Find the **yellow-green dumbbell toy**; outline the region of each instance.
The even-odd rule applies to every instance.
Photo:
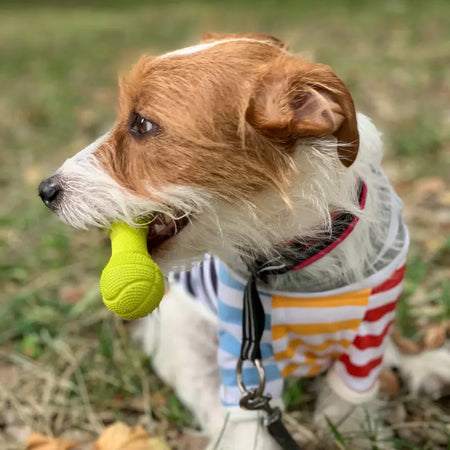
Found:
[[[148,253],[146,240],[148,227],[133,228],[124,223],[113,223],[110,235],[112,247],[112,254],[110,260],[103,270],[100,281],[100,287],[104,303],[109,309],[123,319],[131,320],[143,317],[149,314],[159,305],[164,293],[164,280],[160,269],[153,261]]]

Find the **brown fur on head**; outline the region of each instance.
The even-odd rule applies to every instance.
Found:
[[[214,193],[225,194],[230,199],[250,198],[254,193],[270,186],[287,195],[292,166],[289,156],[299,138],[335,136],[338,141],[348,145],[338,146],[339,159],[347,166],[355,160],[358,144],[355,111],[351,97],[344,85],[327,66],[307,62],[284,53],[285,45],[277,39],[266,35],[206,35],[206,42],[217,43],[199,51],[185,54],[176,52],[158,58],[142,57],[126,77],[121,80],[120,107],[117,122],[107,141],[96,150],[96,154],[104,167],[117,182],[131,191],[143,196],[148,195],[148,187],[160,188],[166,184],[185,185],[204,188]],[[128,133],[129,116],[136,112],[158,124],[160,128],[157,134],[138,140]]]
[[[181,256],[186,261],[201,257],[205,251],[223,255],[224,251],[269,253],[280,243],[302,233],[313,233],[326,226],[331,210],[353,208],[354,171],[345,169],[355,161],[359,143],[353,102],[346,87],[327,66],[311,63],[288,54],[282,41],[264,34],[210,35],[200,44],[156,57],[143,56],[120,82],[120,100],[117,121],[109,133],[65,163],[55,174],[61,186],[57,196],[46,198],[47,204],[64,220],[77,227],[106,226],[114,220],[134,224],[137,217],[153,217],[153,231],[158,235],[162,222],[171,230],[184,226],[183,231],[152,247],[152,255],[170,266]],[[136,120],[152,131],[145,132],[136,127]]]

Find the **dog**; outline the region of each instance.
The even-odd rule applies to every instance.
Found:
[[[172,283],[158,310],[143,321],[138,332],[158,374],[174,387],[181,400],[194,412],[203,429],[211,436],[211,449],[275,449],[280,447],[260,422],[266,412],[239,408],[241,392],[236,381],[236,366],[241,355],[244,290],[252,284],[255,301],[262,305],[264,321],[261,342],[256,342],[266,379],[263,393],[272,395],[271,407],[283,408],[281,396],[285,376],[311,376],[327,371],[326,383],[320,390],[314,422],[325,431],[328,421],[339,424],[361,405],[374,405],[383,355],[389,345],[388,331],[401,290],[409,236],[401,216],[401,203],[381,167],[382,137],[368,117],[356,112],[350,91],[329,67],[290,55],[285,42],[265,34],[207,34],[199,44],[156,57],[143,56],[121,81],[117,122],[109,132],[63,164],[56,173],[41,183],[39,193],[45,203],[60,219],[77,228],[109,227],[111,222],[124,222],[139,227],[137,219],[150,216],[148,250]],[[449,357],[438,351],[430,353],[427,367],[390,350],[390,364],[399,366],[417,390],[426,388],[426,379],[434,374],[438,391],[450,376],[435,368],[449,364]],[[246,388],[258,386],[258,370],[247,360],[242,371]],[[353,426],[363,415],[354,413]]]

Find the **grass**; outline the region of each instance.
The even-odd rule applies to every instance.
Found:
[[[56,221],[37,198],[36,185],[62,162],[107,129],[114,119],[117,94],[117,77],[142,53],[154,54],[196,42],[204,31],[266,31],[289,41],[293,50],[307,50],[315,60],[330,64],[351,88],[359,109],[370,115],[384,132],[387,146],[386,167],[405,204],[405,214],[411,227],[412,247],[405,285],[405,296],[398,310],[398,324],[404,333],[414,338],[425,324],[450,318],[450,288],[448,282],[450,254],[448,227],[449,184],[445,179],[450,165],[448,94],[450,39],[450,6],[446,0],[373,2],[348,0],[332,2],[315,1],[201,2],[98,1],[94,2],[65,1],[17,2],[5,0],[0,6],[1,65],[0,70],[0,194],[0,344],[0,448],[22,448],[23,437],[29,429],[60,435],[78,432],[79,439],[89,442],[102,426],[120,418],[130,423],[144,423],[153,433],[164,434],[172,446],[177,447],[181,430],[196,425],[184,409],[171,391],[152,374],[148,361],[131,341],[126,326],[102,307],[97,287],[99,274],[108,257],[108,247],[102,232],[77,232]],[[313,395],[306,384],[291,383],[286,394],[292,419],[303,421]],[[393,448],[439,448],[449,444],[426,433],[398,434],[391,442]],[[408,398],[402,402],[427,424],[429,411],[447,418],[449,413],[440,403]],[[408,412],[405,423],[413,416]]]

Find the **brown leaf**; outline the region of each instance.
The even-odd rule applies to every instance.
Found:
[[[447,326],[445,322],[440,324],[431,326],[426,332],[424,339],[424,348],[427,350],[434,349],[441,346],[445,343],[447,331]]]
[[[139,425],[133,429],[120,422],[118,422],[106,428],[105,428],[93,446],[95,450],[169,450],[169,448],[161,438],[151,437],[143,427]]]
[[[59,289],[58,294],[58,295],[62,302],[67,303],[75,303],[79,301],[83,296],[84,294],[84,290],[78,287],[72,286],[64,286]]]
[[[428,197],[431,195],[439,193],[445,190],[445,182],[442,178],[438,177],[429,177],[420,179],[415,183],[414,188],[417,196],[421,199]]]
[[[397,329],[394,329],[392,333],[392,338],[395,344],[396,344],[400,351],[406,354],[420,354],[423,350],[423,344],[421,343],[410,340],[402,336],[401,332]]]
[[[61,439],[54,438],[42,435],[38,433],[32,433],[28,438],[26,444],[26,450],[68,450],[74,448],[77,444],[77,443]]]
[[[400,384],[399,379],[396,373],[389,369],[384,369],[380,372],[379,379],[380,387],[380,391],[390,397],[395,397],[399,392],[400,388]]]

